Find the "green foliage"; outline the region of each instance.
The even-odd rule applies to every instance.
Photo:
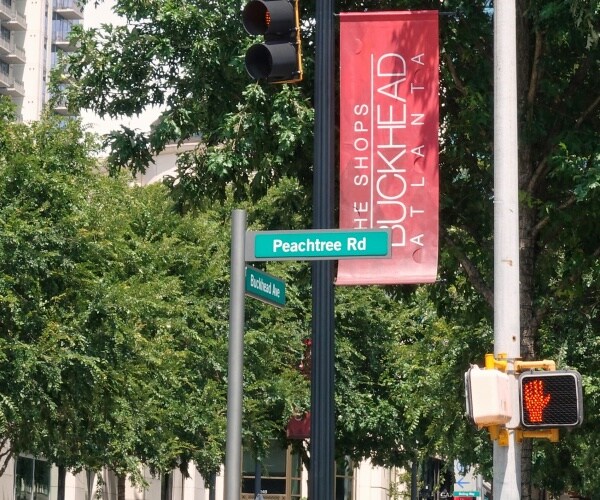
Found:
[[[74,121],[63,125],[47,117],[32,125],[12,124],[0,132],[0,341],[0,432],[11,441],[12,451],[39,454],[74,470],[107,466],[140,482],[140,464],[160,473],[179,467],[185,470],[192,459],[205,478],[220,467],[224,454],[227,364],[229,235],[220,210],[180,216],[164,185],[133,189],[124,178],[110,178],[93,173],[92,144]],[[281,435],[285,420],[299,407],[307,406],[307,386],[297,369],[305,326],[291,327],[291,312],[283,316],[256,305],[249,307],[247,391],[245,424],[252,441],[265,444],[272,435]],[[299,339],[296,350],[289,350],[290,333]]]
[[[484,353],[493,351],[491,329],[493,312],[492,13],[490,2],[384,0],[377,3],[341,0],[335,10],[440,9],[441,71],[440,109],[441,241],[439,280],[432,286],[337,291],[337,395],[340,449],[357,458],[373,456],[380,463],[401,463],[411,455],[439,454],[468,463],[489,463],[489,442],[466,427],[462,415],[463,398],[460,382],[469,362],[482,362]],[[104,115],[136,114],[149,105],[162,105],[165,113],[149,134],[123,130],[110,136],[114,172],[124,167],[143,172],[151,156],[167,144],[200,135],[202,146],[181,158],[172,193],[181,212],[220,210],[221,221],[227,220],[227,210],[211,207],[215,200],[252,199],[258,205],[249,208],[252,225],[271,229],[307,227],[310,219],[311,153],[315,2],[301,2],[306,78],[300,85],[262,87],[248,81],[241,60],[250,40],[242,30],[240,0],[211,0],[143,2],[119,0],[116,9],[128,20],[127,26],[90,31],[77,27],[73,35],[81,50],[66,57],[62,71],[75,82],[67,91],[71,107],[90,108]],[[598,227],[600,172],[600,107],[597,87],[600,53],[597,0],[554,1],[524,0],[517,2],[519,117],[519,161],[521,274],[521,321],[524,356],[550,358],[579,369],[585,380],[587,423],[557,447],[535,442],[533,482],[551,489],[569,488],[591,495],[600,487],[593,449],[598,437],[598,366],[597,362],[599,235]],[[256,306],[249,329],[249,363],[263,373],[274,360],[269,351],[284,342],[285,327],[267,326],[273,313]],[[311,293],[305,265],[273,266],[298,284],[292,292],[294,306],[282,315],[290,323],[288,344],[297,356]],[[294,384],[295,377],[284,372],[284,379],[259,387],[258,378],[248,378],[248,392],[270,402],[276,392]],[[274,426],[268,411],[248,401],[249,413],[262,430]],[[262,438],[249,430],[247,436],[259,449]],[[290,407],[285,397],[272,408]],[[563,468],[567,456],[578,468]],[[292,360],[287,352],[281,355],[285,365]]]

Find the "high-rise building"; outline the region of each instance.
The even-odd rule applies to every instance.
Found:
[[[56,64],[60,51],[69,51],[75,49],[68,40],[68,35],[73,25],[80,23],[83,18],[83,12],[76,0],[0,0],[0,94],[10,95],[17,106],[17,114],[24,122],[38,119],[49,97],[47,89],[51,68]],[[67,114],[67,108],[59,105],[55,110],[62,114]]]

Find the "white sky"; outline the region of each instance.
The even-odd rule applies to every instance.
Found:
[[[152,122],[159,116],[160,112],[159,108],[152,108],[138,116],[128,117],[123,117],[119,119],[101,118],[96,114],[86,110],[81,112],[82,121],[94,131],[100,134],[104,134],[119,128],[121,124],[133,129],[138,129],[142,131],[148,131]],[[115,0],[105,0],[96,7],[91,1],[84,7],[84,28],[91,28],[100,27],[101,24],[124,24],[124,20],[112,12],[112,8],[115,4]]]

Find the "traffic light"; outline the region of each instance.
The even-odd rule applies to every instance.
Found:
[[[245,65],[250,76],[257,80],[264,80],[271,83],[293,83],[302,80],[302,59],[298,4],[298,0],[251,0],[245,7],[243,11],[243,23],[246,30],[250,35],[264,35],[264,42],[253,45],[248,50],[245,57]]]
[[[530,371],[519,374],[519,390],[521,406],[521,428],[526,429],[535,429],[569,427],[575,427],[581,425],[583,417],[581,375],[575,371]]]

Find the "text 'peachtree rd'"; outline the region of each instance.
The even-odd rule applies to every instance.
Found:
[[[388,258],[391,253],[391,229],[369,229],[359,230],[330,229],[326,230],[272,231],[246,231],[245,261],[274,260],[331,260],[361,258]]]

